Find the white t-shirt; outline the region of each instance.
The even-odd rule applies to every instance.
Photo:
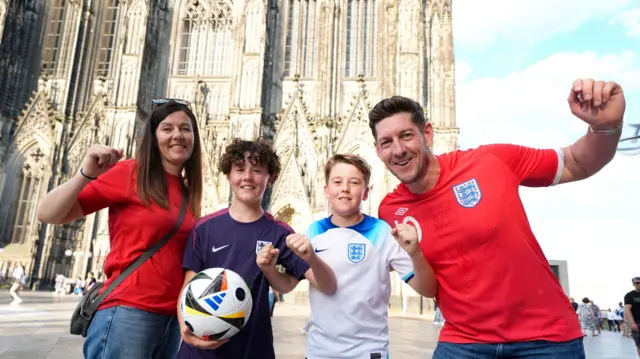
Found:
[[[18,280],[21,284],[25,284],[25,277],[24,270],[22,269],[23,268],[19,266],[15,268],[12,274],[12,275],[17,282]]]
[[[612,320],[622,320],[622,319],[615,311],[611,311],[607,313],[607,319]]]
[[[310,323],[306,353],[307,359],[353,359],[388,358],[388,307],[391,290],[390,281],[390,267],[396,271],[405,282],[414,277],[412,263],[408,255],[398,244],[391,234],[391,228],[385,221],[365,215],[364,219],[357,225],[346,228],[337,227],[327,218],[314,222],[307,231],[307,235],[318,256],[332,268],[337,278],[337,292],[330,296],[321,292],[314,287],[310,286],[310,304],[311,308]]]

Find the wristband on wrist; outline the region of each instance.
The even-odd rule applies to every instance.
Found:
[[[83,172],[83,168],[80,168],[79,173],[84,177],[89,180],[95,180],[98,178],[96,177],[91,177],[87,175]]]
[[[605,128],[601,129],[590,126],[589,127],[590,132],[592,132],[598,134],[607,135],[611,135],[618,134],[622,129],[622,122],[615,127],[611,128]]]

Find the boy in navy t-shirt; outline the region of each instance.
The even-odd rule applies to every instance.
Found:
[[[186,272],[183,288],[196,273],[208,268],[220,267],[232,270],[242,276],[249,287],[253,298],[253,307],[248,321],[240,332],[230,339],[221,341],[208,341],[194,336],[184,323],[178,310],[183,340],[177,358],[212,359],[275,359],[268,293],[270,286],[279,293],[287,293],[294,289],[298,282],[305,278],[322,292],[333,293],[336,289],[336,280],[332,270],[316,256],[309,242],[300,240],[292,235],[293,231],[287,224],[275,220],[272,216],[262,210],[261,203],[266,186],[274,183],[281,171],[278,157],[266,140],[248,141],[236,139],[226,150],[219,163],[220,170],[226,175],[234,195],[233,203],[230,207],[200,219],[194,226],[185,250],[183,263]],[[286,268],[286,273],[277,272],[276,263]]]

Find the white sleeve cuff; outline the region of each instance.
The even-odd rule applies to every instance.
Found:
[[[554,179],[551,185],[552,186],[553,186],[557,185],[560,181],[561,180],[564,169],[564,154],[563,149],[556,149],[556,152],[558,156],[558,165],[555,178]]]

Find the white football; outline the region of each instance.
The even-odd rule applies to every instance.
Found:
[[[238,333],[248,321],[252,310],[252,295],[246,283],[241,276],[230,270],[222,268],[210,268],[197,273],[189,282],[182,292],[180,306],[181,313],[186,326],[197,336],[207,340],[216,340],[229,339]]]

